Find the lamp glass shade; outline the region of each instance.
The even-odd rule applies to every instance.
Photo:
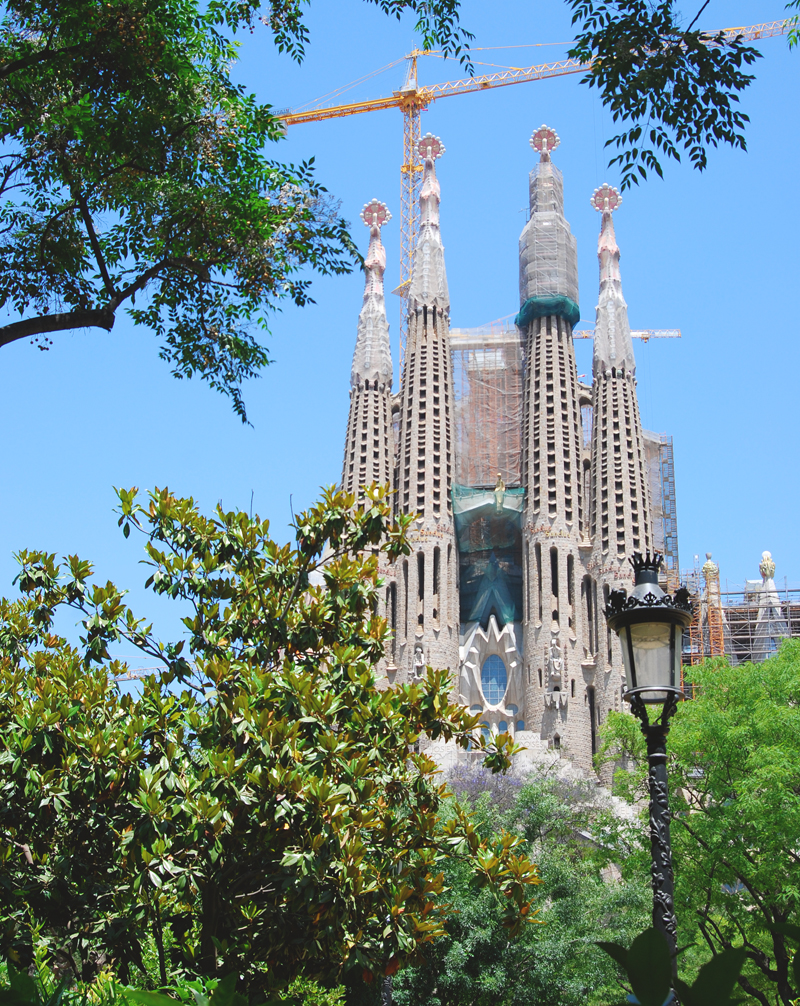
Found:
[[[658,688],[675,688],[680,679],[682,627],[673,623],[662,621],[648,621],[620,627],[619,634],[628,689],[649,689],[640,697],[647,703],[664,703],[668,694]]]

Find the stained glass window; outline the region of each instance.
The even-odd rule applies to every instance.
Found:
[[[507,670],[502,658],[495,654],[491,654],[484,662],[481,673],[481,684],[484,695],[489,704],[496,705],[500,703],[505,693],[507,686]]]

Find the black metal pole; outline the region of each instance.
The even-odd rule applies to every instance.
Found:
[[[677,709],[677,697],[671,694],[665,703],[660,718],[653,723],[649,722],[645,705],[637,696],[631,704],[632,712],[639,718],[647,746],[649,774],[651,853],[651,878],[653,893],[653,926],[663,934],[670,949],[673,977],[677,977],[677,927],[674,906],[674,879],[671,850],[670,827],[671,817],[668,800],[668,784],[666,758],[666,739],[669,729],[668,721]]]

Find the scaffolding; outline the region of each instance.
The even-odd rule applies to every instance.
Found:
[[[453,375],[455,434],[455,484],[473,487],[494,487],[499,472],[506,486],[519,486],[521,482],[524,380],[524,346],[520,332],[509,317],[477,328],[449,330]]]
[[[673,443],[671,435],[643,430],[650,496],[653,537],[653,547],[664,556],[663,568],[666,575],[667,590],[674,590],[679,584],[680,575],[679,564]]]
[[[725,622],[726,634],[726,654],[733,664],[737,664],[764,659],[770,652],[764,652],[759,622],[759,614],[763,612],[764,604],[759,604],[760,596],[756,593],[748,590],[739,592],[726,591],[722,593],[722,614]],[[788,637],[796,638],[800,637],[800,589],[785,588],[779,592],[779,609]],[[778,647],[774,642],[769,649],[773,650]]]
[[[682,575],[692,597],[693,615],[689,630],[684,639],[683,666],[693,665],[715,656],[725,656],[734,665],[763,660],[777,649],[778,639],[771,639],[768,646],[764,646],[763,625],[764,604],[761,595],[759,582],[756,590],[732,591],[720,591],[718,579],[715,590],[712,582],[702,589],[700,572],[697,568]],[[800,639],[800,588],[785,588],[780,590],[777,607],[786,637]]]

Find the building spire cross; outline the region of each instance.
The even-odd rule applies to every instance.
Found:
[[[385,307],[383,281],[386,265],[386,253],[382,243],[380,233],[383,226],[390,221],[392,216],[385,203],[373,199],[363,207],[360,215],[363,222],[370,230],[370,242],[364,265],[366,271],[363,314],[369,303],[377,313],[385,316]]]
[[[549,161],[551,152],[557,148],[560,144],[560,138],[556,132],[550,127],[543,124],[533,133],[529,142],[532,148],[540,153],[540,160],[543,162]]]

